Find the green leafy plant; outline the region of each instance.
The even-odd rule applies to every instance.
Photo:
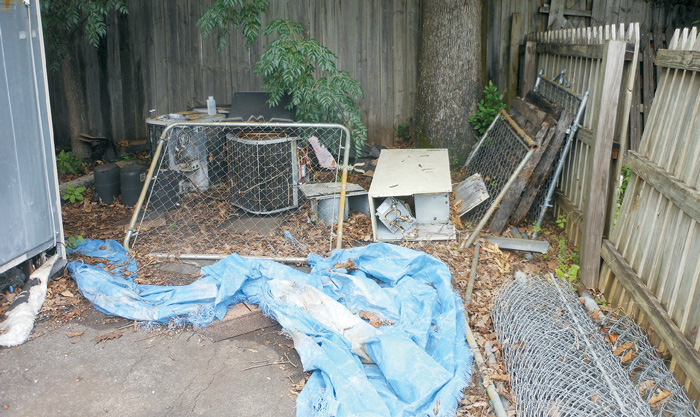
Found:
[[[406,142],[410,141],[411,137],[410,130],[410,124],[406,123],[404,123],[394,127],[395,131],[395,136],[400,139],[404,142]]]
[[[477,112],[469,118],[469,122],[477,131],[481,137],[483,136],[490,125],[496,117],[500,109],[504,109],[507,107],[503,101],[503,95],[498,93],[498,88],[490,80],[489,83],[484,89],[484,96],[480,103],[477,106]]]
[[[80,235],[70,235],[65,238],[66,247],[69,249],[75,249],[80,243],[84,243],[84,238]]]
[[[69,151],[70,152],[66,152],[62,150],[56,157],[57,168],[60,174],[64,174],[69,173],[75,174],[79,172],[83,172],[85,167],[85,163],[83,159]]]
[[[567,221],[567,216],[563,214],[560,214],[555,221],[558,227],[562,229],[564,229],[566,225]]]
[[[555,268],[555,272],[558,277],[562,279],[566,279],[568,282],[573,283],[578,280],[578,272],[580,268],[579,265],[572,265],[566,266],[562,268]]]
[[[321,45],[314,39],[303,37],[304,30],[299,22],[290,20],[276,19],[264,28],[263,35],[277,37],[268,46],[255,67],[254,73],[263,77],[263,89],[269,93],[268,105],[278,105],[285,95],[291,96],[290,108],[295,106],[297,120],[310,123],[337,123],[347,126],[358,156],[367,137],[367,127],[362,123],[360,110],[357,101],[363,97],[360,83],[344,71],[338,70],[336,66],[337,56],[329,49]]]
[[[84,32],[85,37],[92,46],[98,47],[101,39],[107,34],[107,19],[112,12],[124,15],[129,13],[125,0],[42,0],[41,5],[42,22],[44,29],[44,35],[47,45],[47,54],[52,55],[51,64],[57,69],[58,60],[68,57],[70,53],[71,43],[75,34]]]
[[[246,40],[246,44],[249,48],[257,38],[261,29],[261,22],[259,16],[267,11],[268,7],[268,0],[215,0],[207,10],[202,14],[197,23],[204,37],[216,32],[218,44],[218,48],[221,49],[227,44],[227,38],[231,31],[231,28],[240,28]]]
[[[539,233],[542,229],[538,222],[534,222],[532,226],[533,226],[533,229],[532,229],[534,233]]]
[[[83,193],[87,188],[83,186],[75,188],[74,186],[68,185],[65,193],[63,194],[62,199],[65,200],[70,201],[70,203],[74,203],[77,201],[82,201],[84,198]]]

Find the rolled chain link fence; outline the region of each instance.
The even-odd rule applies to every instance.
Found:
[[[522,417],[561,416],[579,416],[583,417],[600,416],[630,416],[641,417],[653,415],[649,404],[645,402],[621,365],[621,358],[614,355],[609,343],[605,341],[598,327],[587,314],[569,283],[556,279],[528,278],[519,273],[516,279],[502,289],[495,298],[492,309],[492,320],[501,345],[506,368],[510,376],[511,390],[517,402],[517,415]]]
[[[349,146],[349,131],[341,125],[285,123],[248,123],[218,122],[214,123],[180,123],[170,126],[164,131],[148,175],[147,182],[125,238],[125,246],[141,252],[175,255],[192,254],[227,254],[235,252],[241,255],[280,258],[305,256],[311,252],[326,254],[334,247],[338,217],[343,165],[347,166]],[[303,184],[325,184],[330,191],[321,196],[303,194]],[[327,204],[315,204],[322,200]]]
[[[628,377],[636,386],[645,401],[652,404],[652,414],[656,417],[700,417],[699,413],[694,402],[689,399],[686,392],[680,385],[668,368],[639,326],[633,322],[631,318],[625,316],[619,317],[610,314],[601,317],[598,321],[608,334],[609,340],[614,341],[611,348],[622,357],[628,356],[632,358],[621,363]]]

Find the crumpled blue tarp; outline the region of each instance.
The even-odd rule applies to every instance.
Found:
[[[271,261],[246,259],[234,254],[201,270],[202,278],[186,286],[159,286],[134,284],[133,275],[125,279],[97,267],[77,262],[68,264],[81,292],[99,311],[136,320],[167,322],[185,317],[195,325],[206,325],[225,315],[229,306],[242,301],[260,305],[265,312],[275,318],[292,338],[306,371],[314,371],[297,400],[297,416],[383,416],[454,415],[463,391],[471,377],[472,355],[465,341],[465,317],[461,298],[452,290],[450,270],[441,262],[425,253],[378,242],[365,247],[334,251],[328,259],[311,254],[308,259],[312,269],[308,274]],[[332,318],[314,311],[319,305],[344,312],[369,311],[387,322],[377,330],[357,318],[359,331],[354,334],[341,332],[332,324]],[[87,240],[74,251],[105,258],[121,268],[135,268],[135,263],[119,243]],[[365,363],[354,352],[356,336],[362,338],[362,353]],[[358,269],[349,271],[335,267],[351,259]],[[324,302],[304,309],[297,303],[305,297],[312,303]],[[344,319],[357,317],[348,313]]]

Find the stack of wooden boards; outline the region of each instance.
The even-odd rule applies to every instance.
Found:
[[[530,158],[516,180],[507,191],[501,203],[493,215],[488,227],[490,232],[500,234],[508,224],[517,225],[524,221],[539,193],[546,192],[543,188],[557,163],[569,129],[574,119],[574,115],[558,106],[548,101],[534,91],[530,91],[524,99],[517,97],[510,105],[508,112],[512,119],[538,144],[538,148]]]

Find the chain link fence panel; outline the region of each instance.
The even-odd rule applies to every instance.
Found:
[[[244,256],[261,256],[279,258],[305,256],[309,253],[327,254],[334,246],[338,218],[343,165],[347,165],[349,154],[349,131],[340,125],[285,123],[253,123],[218,122],[214,123],[177,123],[165,129],[150,169],[142,200],[138,203],[124,245],[142,253],[156,253],[173,255],[194,254],[224,254],[237,253]],[[302,191],[302,184],[325,184],[336,193],[306,196]]]
[[[481,175],[488,193],[488,198],[464,215],[466,220],[475,224],[482,219],[503,189],[530,149],[532,144],[528,143],[523,132],[516,129],[513,122],[509,123],[509,117],[503,110],[495,119],[473,150],[465,164],[465,171],[467,177],[477,173]]]

